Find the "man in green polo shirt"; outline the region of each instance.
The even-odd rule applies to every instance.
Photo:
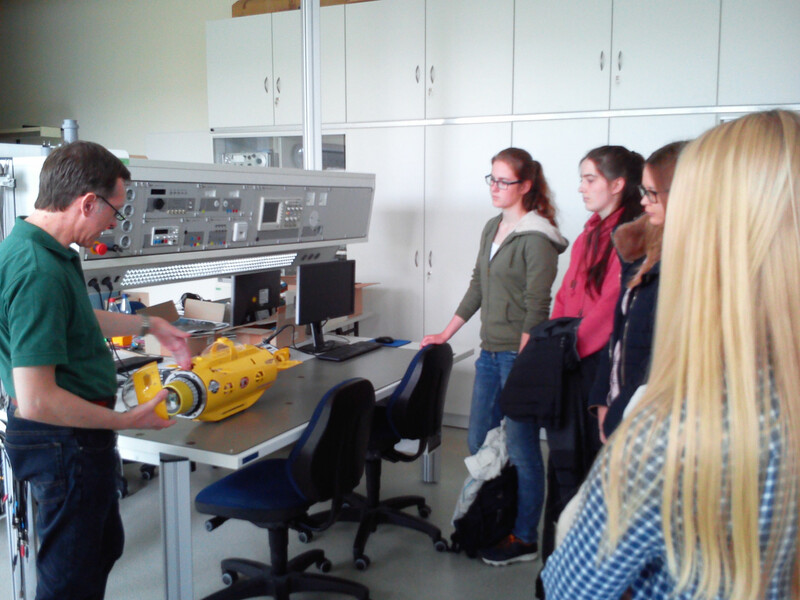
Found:
[[[161,429],[174,423],[159,417],[154,408],[166,397],[164,391],[147,403],[122,414],[113,410],[116,387],[115,365],[103,338],[151,332],[170,350],[182,368],[192,368],[185,334],[162,319],[92,310],[78,254],[70,245],[90,247],[102,231],[115,225],[116,213],[125,201],[125,182],[131,178],[128,170],[115,156],[98,144],[80,141],[57,148],[45,159],[41,172],[39,194],[32,215],[17,220],[13,229],[0,248],[0,377],[13,402],[8,411],[6,449],[16,477],[29,481],[38,506],[37,527],[40,544],[37,560],[37,598],[103,598],[109,571],[122,552],[124,540],[116,486],[116,429]]]

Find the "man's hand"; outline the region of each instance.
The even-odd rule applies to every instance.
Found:
[[[607,443],[607,439],[604,433],[603,425],[608,411],[608,406],[597,406],[597,413],[599,432],[600,439],[603,444]]]
[[[190,370],[192,366],[191,355],[186,340],[191,334],[183,331],[173,326],[164,319],[159,317],[151,317],[150,327],[150,331],[159,341],[163,347],[170,351],[178,364],[183,369]]]
[[[137,429],[143,429],[160,430],[171,426],[175,424],[175,419],[164,419],[155,412],[157,406],[166,399],[168,393],[168,389],[162,389],[156,396],[149,401],[139,405],[128,411],[125,415],[131,422],[126,428]]]

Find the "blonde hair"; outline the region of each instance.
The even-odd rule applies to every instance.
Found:
[[[782,551],[785,560],[785,532],[797,527],[800,439],[800,122],[800,116],[787,110],[752,114],[710,130],[683,149],[673,181],[665,230],[652,368],[646,394],[630,418],[622,423],[601,457],[608,510],[607,545],[615,548],[636,510],[654,490],[660,490],[662,527],[666,546],[667,565],[681,592],[694,591],[696,597],[722,596],[735,600],[762,598]],[[759,514],[770,456],[770,437],[777,432],[779,466],[768,532],[759,531]],[[654,455],[632,456],[633,440],[654,440],[662,432],[668,432],[659,487],[650,480],[643,467]],[[793,598],[800,598],[800,576],[797,553],[798,539],[790,547]],[[760,544],[760,533],[768,534],[767,544]]]

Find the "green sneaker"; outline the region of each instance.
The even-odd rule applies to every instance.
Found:
[[[512,534],[510,534],[493,547],[484,549],[479,551],[482,559],[486,564],[497,566],[503,566],[518,562],[530,561],[535,560],[538,556],[538,547],[535,542],[529,544],[524,542]]]

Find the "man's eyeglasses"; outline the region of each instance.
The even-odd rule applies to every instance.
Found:
[[[114,211],[116,220],[119,222],[122,222],[126,220],[126,217],[122,214],[104,197],[100,195],[96,194],[94,195],[101,200],[106,204]]]
[[[507,189],[509,186],[521,183],[524,181],[522,180],[509,181],[502,179],[497,179],[493,177],[494,176],[490,174],[485,176],[485,181],[491,188],[492,184],[497,185],[498,189],[503,190]]]
[[[660,192],[653,190],[648,190],[643,186],[639,184],[638,190],[642,198],[646,197],[649,203],[654,204],[659,202],[658,197],[659,193],[660,194],[664,195],[669,193],[669,189]]]

